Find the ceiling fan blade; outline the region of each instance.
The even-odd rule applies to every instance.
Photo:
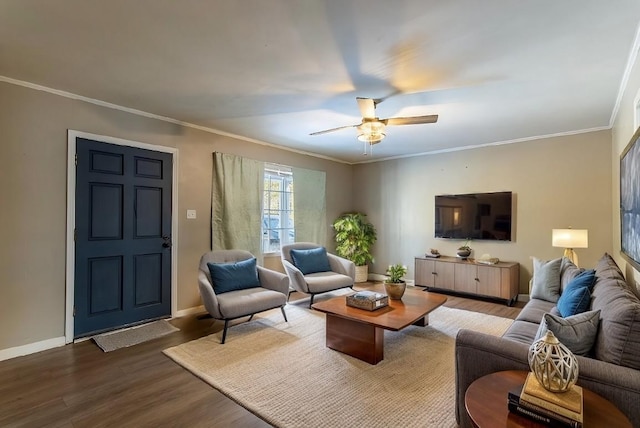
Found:
[[[356,124],[354,125],[348,125],[330,129],[315,132],[308,134],[312,136],[324,134],[340,130],[348,128],[356,127],[360,125],[361,124]]]
[[[438,115],[429,115],[425,116],[403,117],[391,118],[380,120],[387,125],[401,125],[420,124],[435,123],[438,119]]]
[[[356,97],[361,114],[364,119],[373,119],[376,117],[375,108],[376,103],[372,98],[366,98]]]

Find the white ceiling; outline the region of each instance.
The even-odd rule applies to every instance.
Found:
[[[609,127],[640,20],[640,0],[543,0],[531,1],[493,0],[208,0],[0,0],[0,75],[289,148],[351,162],[369,161],[353,128],[319,136],[308,136],[310,132],[361,122],[355,97],[387,98],[376,109],[379,117],[439,114],[438,123],[388,127],[386,139],[374,147],[373,159],[445,150]]]

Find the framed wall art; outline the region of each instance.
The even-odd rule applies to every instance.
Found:
[[[621,253],[626,260],[633,265],[635,269],[640,270],[640,142],[640,129],[639,127],[621,155],[620,160],[620,205],[621,237]]]

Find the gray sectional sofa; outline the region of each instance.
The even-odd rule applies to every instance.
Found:
[[[591,295],[590,310],[600,310],[600,320],[594,345],[588,356],[577,356],[579,367],[578,384],[599,394],[615,404],[629,419],[634,427],[640,427],[640,300],[634,290],[628,286],[619,268],[609,254],[604,254],[595,267],[595,281]],[[495,337],[468,330],[462,330],[457,334],[455,351],[456,367],[456,419],[461,427],[473,426],[465,410],[464,399],[465,391],[473,381],[487,374],[504,370],[529,370],[527,359],[529,346],[534,340],[544,313],[556,312],[555,303],[539,299],[531,299],[525,306],[513,324],[502,337]],[[571,263],[563,261],[561,271],[561,289],[581,271]]]

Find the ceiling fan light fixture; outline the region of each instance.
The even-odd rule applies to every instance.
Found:
[[[384,139],[386,135],[385,132],[386,127],[384,123],[377,120],[372,120],[370,121],[366,121],[359,126],[358,127],[358,137],[357,137],[359,141],[366,142],[370,144],[374,144],[378,143]]]
[[[360,133],[357,137],[359,141],[364,142],[371,144],[376,144],[380,142],[386,137],[386,133]]]

